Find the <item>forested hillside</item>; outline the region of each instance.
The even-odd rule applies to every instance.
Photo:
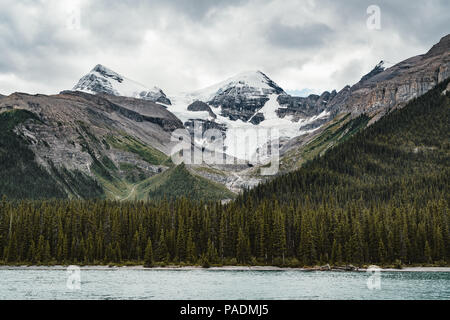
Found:
[[[449,93],[442,95],[449,81],[447,80],[423,96],[412,101],[404,108],[393,112],[371,126],[329,151],[323,156],[308,162],[299,170],[279,177],[244,194],[238,201],[244,205],[252,198],[256,202],[273,197],[284,203],[294,202],[301,203],[307,199],[315,204],[334,199],[342,206],[349,201],[361,199],[367,205],[385,202],[391,200],[405,201],[412,203],[424,204],[429,200],[449,197],[450,157],[450,104]]]
[[[185,199],[170,202],[163,200],[149,202],[73,201],[23,201],[18,203],[0,202],[0,247],[4,264],[31,263],[35,264],[76,263],[94,264],[121,263],[144,264],[148,266],[173,263],[180,264],[246,264],[293,266],[308,266],[327,263],[338,265],[349,263],[358,265],[427,264],[448,265],[450,261],[449,170],[449,152],[450,94],[442,95],[448,80],[425,95],[413,101],[402,109],[394,112],[336,147],[323,156],[308,163],[301,169],[246,192],[235,201],[227,205],[214,202],[207,204]]]
[[[147,199],[154,200],[162,200],[160,199],[174,200],[178,198],[186,197],[192,201],[208,200],[209,201],[219,201],[223,199],[231,199],[235,198],[235,194],[222,185],[211,181],[196,175],[190,172],[183,163],[176,167],[168,170],[161,174],[151,178],[139,185],[140,193],[146,195]]]

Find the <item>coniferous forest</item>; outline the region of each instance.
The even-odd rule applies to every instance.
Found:
[[[110,264],[144,264],[148,266],[172,264],[199,264],[205,266],[217,264],[242,264],[292,266],[310,266],[320,264],[426,264],[448,265],[450,261],[449,169],[450,157],[449,125],[450,121],[450,95],[441,94],[450,81],[446,81],[425,95],[411,102],[404,108],[394,111],[366,129],[294,172],[280,177],[245,192],[229,204],[196,202],[183,198],[176,200],[118,202],[103,200],[44,200],[40,201],[26,200],[9,202],[5,197],[0,204],[0,259],[6,264]]]

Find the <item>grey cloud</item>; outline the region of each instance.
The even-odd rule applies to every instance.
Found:
[[[163,1],[152,1],[152,3],[158,2],[162,2],[163,6],[168,6],[175,10],[181,14],[186,15],[193,19],[203,19],[208,12],[213,9],[222,9],[231,6],[239,6],[249,1],[247,0],[217,0],[213,1],[207,0],[197,0],[193,1],[187,0],[177,0],[167,1],[161,0]]]
[[[0,92],[14,92],[18,84],[31,93],[44,87],[47,93],[69,88],[97,63],[103,63],[131,78],[149,85],[159,85],[164,89],[191,90],[247,69],[261,69],[287,89],[311,88],[317,90],[339,88],[356,81],[382,58],[393,62],[421,53],[449,32],[450,4],[448,0],[425,1],[349,0],[338,2],[334,0],[219,0],[215,1],[203,0],[84,0],[81,12],[81,31],[70,32],[63,27],[64,19],[56,9],[45,3],[58,2],[62,0],[0,0]],[[370,4],[380,5],[382,17],[382,30],[370,33],[365,26],[367,17],[366,10]],[[156,36],[150,45],[144,40],[147,30]],[[352,56],[361,51],[361,57]],[[297,87],[300,80],[303,86]]]
[[[346,85],[350,85],[359,80],[363,76],[364,66],[363,61],[359,60],[353,60],[348,63],[342,66],[338,71],[334,72],[330,75],[337,83],[343,83],[342,87],[334,88],[340,90]],[[348,79],[352,79],[352,82],[348,82]]]
[[[335,0],[320,0],[315,3],[320,8],[329,8],[336,13],[336,17],[339,21],[340,25],[352,25],[355,33],[361,31],[356,28],[365,28],[365,23],[367,18],[366,9],[371,5],[376,5],[380,7],[381,13],[381,32],[385,31],[394,32],[399,34],[406,40],[421,43],[428,47],[436,42],[436,40],[450,32],[448,21],[450,21],[450,1],[446,0],[413,1],[407,0],[347,0],[343,3]]]
[[[149,15],[153,12],[159,12],[164,9],[167,9],[173,11],[175,15],[188,17],[193,20],[202,20],[208,12],[214,9],[218,10],[233,6],[239,6],[248,2],[249,0],[178,0],[99,0],[89,4],[89,7],[95,10],[105,10],[110,12],[120,8],[128,8],[128,10],[133,10],[138,9],[142,15],[138,20],[148,20]],[[126,16],[128,12],[121,11],[116,13]],[[266,2],[265,0],[261,0],[260,2]]]
[[[324,24],[319,23],[315,24],[310,24],[302,26],[289,26],[275,21],[267,30],[267,40],[274,45],[283,47],[299,49],[312,49],[324,45],[331,38],[333,31],[331,28]]]

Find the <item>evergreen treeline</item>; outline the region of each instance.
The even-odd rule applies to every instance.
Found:
[[[153,202],[69,201],[60,200],[36,202],[26,201],[14,204],[4,201],[0,205],[0,247],[5,263],[71,263],[92,264],[115,263],[144,263],[150,266],[156,263],[217,264],[259,264],[295,266],[314,265],[319,263],[388,264],[400,260],[404,263],[444,263],[450,261],[448,202],[443,199],[431,201],[425,204],[408,204],[398,205],[390,203],[368,207],[361,201],[354,201],[343,207],[332,199],[321,205],[314,205],[308,201],[300,207],[292,204],[280,205],[277,201],[266,200],[257,205],[251,201],[244,207],[196,203],[183,199],[171,203],[164,201]]]

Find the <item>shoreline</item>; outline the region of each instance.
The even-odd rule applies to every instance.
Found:
[[[322,272],[367,272],[368,268],[356,268],[352,270],[347,270],[334,268],[328,269],[322,269],[321,267],[311,268],[294,268],[270,266],[225,266],[204,268],[200,266],[172,266],[147,268],[143,266],[118,266],[96,265],[90,265],[88,266],[79,266],[81,270],[98,271],[136,270],[145,271],[194,271],[198,270],[209,271],[281,271]],[[32,270],[36,271],[40,270],[45,271],[51,271],[66,270],[68,266],[60,265],[47,266],[31,265],[19,265],[13,266],[1,265],[0,270]],[[380,268],[380,272],[450,272],[450,267],[422,267],[403,267],[402,269],[388,268]]]

